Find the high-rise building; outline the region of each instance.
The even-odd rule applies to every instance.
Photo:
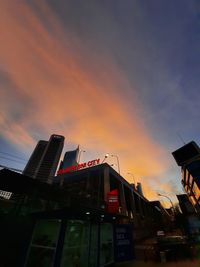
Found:
[[[36,176],[36,172],[39,166],[43,155],[46,148],[48,144],[48,141],[40,140],[37,144],[26,166],[23,172],[23,174],[34,178]]]
[[[60,135],[52,134],[49,140],[50,141],[39,141],[36,147],[25,168],[23,174],[48,183],[52,183],[53,178],[55,174],[59,161],[62,151],[64,144],[64,137]]]
[[[78,164],[78,159],[80,151],[79,152],[79,147],[78,145],[77,149],[71,151],[67,151],[64,156],[64,158],[62,162],[60,167],[63,169],[69,167],[73,166],[77,164]]]
[[[188,196],[190,201],[193,205],[197,211],[200,211],[200,149],[198,145],[193,141],[192,141],[172,153],[172,154],[176,161],[179,166],[181,166],[182,176],[182,184]]]
[[[71,151],[67,151],[65,154],[63,159],[60,163],[59,170],[74,166],[75,166],[79,163],[80,157],[80,150],[78,145],[77,149]],[[60,184],[61,180],[60,182],[60,177],[59,175],[55,177],[54,178],[54,183],[59,184]]]

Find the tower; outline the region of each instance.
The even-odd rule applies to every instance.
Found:
[[[40,163],[45,150],[48,144],[48,141],[40,140],[37,144],[29,160],[24,169],[23,174],[31,177],[35,177],[37,169],[38,169]]]
[[[78,165],[77,164],[79,160],[78,159],[80,151],[79,152],[79,147],[78,145],[77,149],[76,149],[72,151],[67,151],[64,156],[64,158],[62,162],[62,168],[65,168],[70,167],[74,165]]]
[[[48,183],[52,183],[53,178],[57,168],[64,144],[64,136],[54,134],[50,137],[49,141],[39,141],[37,145],[24,170],[23,174]]]

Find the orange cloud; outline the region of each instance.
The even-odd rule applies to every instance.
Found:
[[[0,3],[0,23],[1,27],[0,44],[0,58],[2,63],[0,69],[8,74],[10,81],[15,89],[10,90],[10,84],[1,83],[0,87],[6,89],[0,94],[2,110],[0,117],[0,125],[2,129],[2,134],[11,142],[19,146],[25,144],[28,150],[30,144],[34,146],[33,132],[46,134],[43,138],[47,138],[52,132],[62,134],[74,144],[80,144],[94,154],[98,151],[102,156],[106,151],[119,155],[122,172],[124,175],[131,170],[138,176],[158,176],[163,174],[168,167],[165,151],[149,136],[148,131],[141,122],[141,118],[130,112],[127,108],[127,102],[131,102],[132,106],[138,106],[134,99],[126,99],[123,95],[123,90],[130,86],[125,76],[115,64],[111,56],[104,57],[96,54],[81,45],[79,38],[63,27],[49,7],[43,1],[36,3],[42,15],[40,17],[25,1],[17,2],[4,1]],[[25,104],[27,98],[30,103],[17,119],[9,112],[15,102],[14,112],[19,112]],[[147,187],[146,195],[152,196],[152,189]],[[49,27],[44,26],[44,20],[48,23]]]

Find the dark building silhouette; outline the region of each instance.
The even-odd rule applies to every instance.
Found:
[[[5,220],[0,220],[0,235],[2,240],[0,247],[2,254],[1,262],[6,266],[62,266],[88,266],[86,267],[113,266],[114,262],[128,261],[141,255],[139,243],[144,239],[156,234],[158,230],[164,230],[169,224],[170,217],[158,201],[155,206],[136,190],[108,164],[106,163],[59,175],[65,177],[62,187],[54,184],[43,183],[38,179],[34,179],[30,177],[7,170],[0,170],[0,190],[11,192],[22,195],[22,201],[13,201],[9,199],[2,199],[0,202],[0,216],[4,216]],[[118,192],[116,195],[118,204],[115,210],[111,210],[110,193],[114,191]]]
[[[178,165],[179,166],[181,166],[182,176],[182,184],[188,196],[190,201],[197,211],[200,211],[200,149],[198,145],[193,141],[192,141],[172,153],[172,154]]]
[[[178,166],[183,166],[189,162],[192,161],[197,158],[200,158],[200,149],[198,145],[193,141],[191,141],[191,142],[185,145],[173,152],[172,153],[173,156],[176,161]]]
[[[183,214],[193,214],[195,212],[194,208],[189,200],[188,196],[186,195],[188,194],[180,194],[176,196],[178,197],[177,198],[179,202],[179,205]]]
[[[177,196],[179,203],[180,208],[182,213],[176,214],[176,220],[179,225],[182,229],[184,234],[188,235],[190,237],[194,240],[196,240],[198,237],[200,233],[200,222],[199,217],[190,201],[188,196],[185,194],[179,194],[181,195],[177,195]]]
[[[65,153],[63,161],[61,162],[60,169],[64,169],[65,168],[70,167],[77,164],[78,162],[79,153],[80,153],[79,147],[78,145],[77,149],[70,151],[68,151]]]
[[[64,144],[64,137],[60,135],[52,134],[49,140],[50,141],[42,141],[44,140],[39,141],[28,162],[23,172],[23,174],[29,176],[33,178],[38,179],[44,182],[51,183],[56,171],[58,164],[62,151]]]
[[[39,166],[43,155],[46,148],[48,144],[48,141],[40,140],[37,144],[26,166],[23,172],[23,174],[31,177],[35,177],[36,176],[36,172]]]
[[[137,184],[136,188],[140,195],[143,195],[143,192],[141,183],[137,183]]]

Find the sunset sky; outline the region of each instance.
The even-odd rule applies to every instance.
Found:
[[[200,144],[200,117],[199,113],[200,103],[200,2],[196,0],[86,0],[17,0],[0,1],[0,128],[0,164],[16,168],[23,169],[38,140],[48,140],[52,133],[65,135],[65,147],[63,152],[76,148],[78,144],[87,152],[81,154],[81,162],[97,158],[103,159],[106,152],[119,156],[121,175],[130,182],[134,181],[128,172],[134,174],[136,181],[142,182],[145,195],[150,199],[157,199],[157,193],[165,193],[175,201],[174,195],[182,192],[180,170],[170,153],[183,145],[181,138],[187,143],[193,140]],[[116,159],[109,157],[106,162],[116,165]],[[17,156],[13,162],[8,154]]]

